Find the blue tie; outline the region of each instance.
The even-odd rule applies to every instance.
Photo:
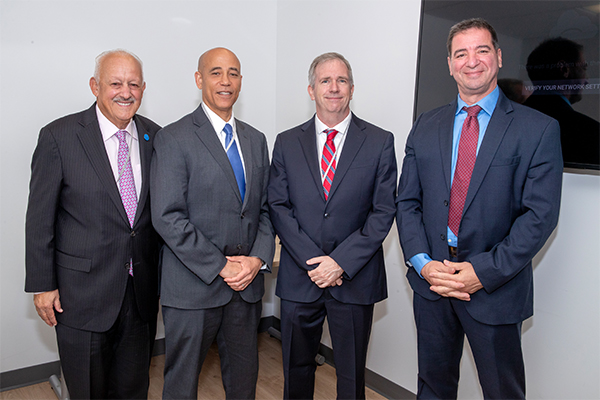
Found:
[[[245,194],[245,183],[244,172],[242,162],[235,142],[232,143],[233,133],[231,125],[227,123],[223,130],[226,134],[225,142],[226,148],[228,147],[227,154],[237,181],[241,197],[243,202]],[[231,143],[231,147],[229,145]]]

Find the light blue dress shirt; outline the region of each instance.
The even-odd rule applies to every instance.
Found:
[[[463,124],[467,116],[467,112],[463,110],[463,107],[468,107],[478,105],[483,109],[478,115],[479,129],[479,134],[477,146],[477,155],[485,134],[488,125],[499,98],[499,90],[497,86],[491,93],[473,105],[467,105],[458,95],[457,105],[454,122],[453,131],[451,169],[451,183],[453,179],[457,160],[459,143]],[[409,259],[409,263],[414,267],[421,277],[421,271],[424,266],[432,260],[429,254],[425,253],[419,253]],[[447,227],[447,241],[449,246],[457,247],[457,236]]]

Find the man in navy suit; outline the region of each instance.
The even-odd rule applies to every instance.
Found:
[[[324,319],[328,318],[336,368],[338,398],[365,398],[364,369],[375,303],[388,297],[382,244],[392,224],[395,212],[395,188],[397,173],[393,135],[358,118],[350,112],[349,104],[354,90],[351,66],[344,57],[336,53],[326,53],[316,58],[310,66],[308,92],[316,107],[316,116],[303,124],[278,135],[274,148],[268,192],[271,219],[282,246],[276,293],[281,299],[281,323],[284,372],[284,398],[307,399],[313,397],[314,389],[315,358],[319,347]]]
[[[521,322],[533,314],[533,278],[532,259],[544,244],[556,225],[559,212],[562,176],[562,162],[558,121],[508,100],[497,86],[497,74],[503,63],[494,28],[481,18],[461,21],[451,28],[447,42],[449,71],[457,83],[459,95],[452,103],[423,114],[416,121],[408,137],[397,199],[397,223],[403,252],[408,268],[407,277],[414,291],[414,310],[418,336],[418,398],[451,399],[457,396],[460,361],[465,333],[473,352],[484,397],[508,399],[525,398],[525,380],[521,341]]]

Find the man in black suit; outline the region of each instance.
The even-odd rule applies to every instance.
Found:
[[[575,110],[572,105],[580,101],[588,83],[587,76],[587,69],[588,65],[584,57],[583,46],[573,41],[560,37],[544,40],[530,54],[527,61],[527,72],[536,89],[528,98],[524,104],[548,115],[558,120],[561,131],[561,144],[564,163],[568,164],[579,164],[596,166],[600,165],[600,123],[589,116]]]
[[[197,399],[198,379],[203,362],[212,343],[216,338],[219,349],[223,384],[228,399],[254,399],[258,373],[257,331],[261,316],[264,278],[260,271],[270,269],[274,251],[274,235],[268,213],[266,185],[268,181],[269,163],[266,139],[261,132],[234,117],[233,108],[241,89],[241,65],[234,53],[224,48],[216,48],[206,52],[200,57],[195,75],[197,87],[202,91],[202,103],[196,110],[162,129],[156,137],[151,171],[152,215],[154,226],[165,241],[161,261],[161,301],[165,327],[166,352],[163,399]]]
[[[158,305],[157,266],[159,239],[151,224],[149,193],[149,176],[153,137],[160,127],[148,119],[136,114],[145,88],[141,61],[134,55],[123,50],[112,50],[97,56],[94,76],[90,80],[90,87],[98,101],[87,110],[61,118],[42,128],[33,158],[29,200],[26,219],[26,291],[34,293],[34,303],[41,318],[50,326],[55,326],[63,374],[71,398],[146,398],[149,382],[148,371],[155,334]]]
[[[408,136],[397,198],[397,223],[401,245],[408,268],[407,277],[414,292],[414,312],[418,341],[418,398],[435,399],[451,399],[457,396],[460,365],[465,334],[471,347],[485,398],[506,399],[525,398],[525,375],[521,344],[521,322],[533,315],[533,276],[532,259],[542,247],[557,224],[561,197],[562,167],[558,123],[550,117],[507,99],[497,86],[497,76],[503,62],[495,29],[483,19],[476,18],[459,22],[451,28],[447,42],[449,71],[458,85],[458,96],[453,102],[420,115]]]
[[[386,277],[382,244],[393,222],[395,211],[395,189],[397,173],[393,134],[360,119],[350,112],[349,104],[354,90],[351,64],[339,53],[325,53],[314,60],[310,67],[308,92],[316,107],[316,116],[303,124],[278,135],[274,149],[268,195],[272,222],[282,243],[281,257],[276,292],[281,299],[281,323],[285,385],[284,398],[307,399],[313,396],[317,352],[326,315],[331,334],[337,378],[337,396],[345,399],[365,397],[365,365],[375,303],[387,298]]]

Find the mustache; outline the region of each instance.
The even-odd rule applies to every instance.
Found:
[[[130,96],[129,98],[125,98],[121,96],[118,96],[113,98],[113,101],[118,102],[129,102],[133,103],[137,100],[134,97]]]

